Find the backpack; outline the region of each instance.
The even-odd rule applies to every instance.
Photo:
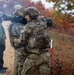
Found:
[[[37,24],[35,22],[34,24],[29,26],[30,30],[27,43],[28,43],[28,47],[31,48],[35,48],[44,49],[49,48],[49,44],[50,40],[47,30],[47,28],[45,28],[45,23],[41,24],[40,25],[41,22]],[[31,26],[31,27],[30,28],[30,26]]]

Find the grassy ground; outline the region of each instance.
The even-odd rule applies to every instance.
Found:
[[[52,68],[53,74],[54,75],[74,75],[74,37],[73,36],[65,35],[67,34],[62,34],[55,32],[53,32],[49,31],[49,33],[52,38],[54,42],[53,43],[53,54],[51,50],[50,49],[50,53],[53,57],[53,61],[54,60],[53,64],[50,65],[53,65],[53,70]]]

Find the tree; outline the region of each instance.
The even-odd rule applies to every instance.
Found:
[[[50,1],[54,2],[54,9],[55,7],[58,11],[59,12],[65,12],[63,13],[71,12],[68,14],[73,15],[74,13],[72,12],[74,9],[74,0],[47,0],[48,2],[52,2]]]
[[[41,2],[41,1],[38,2],[33,5],[39,10],[39,11],[42,15],[46,17],[50,17],[50,14],[48,9],[45,9],[45,7]]]

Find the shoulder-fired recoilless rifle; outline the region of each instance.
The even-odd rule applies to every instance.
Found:
[[[52,18],[48,17],[44,17],[41,19],[47,23],[47,27],[52,27],[53,26],[53,22]]]

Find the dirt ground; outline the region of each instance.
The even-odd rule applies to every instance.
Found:
[[[10,22],[3,22],[3,26],[5,30],[6,36],[6,50],[4,52],[4,67],[7,67],[8,68],[5,75],[13,75],[13,70],[14,66],[13,62],[14,64],[14,49],[11,47],[9,39],[8,30],[8,26]],[[3,73],[2,75],[4,75]],[[0,73],[0,75],[1,75],[1,74]]]

